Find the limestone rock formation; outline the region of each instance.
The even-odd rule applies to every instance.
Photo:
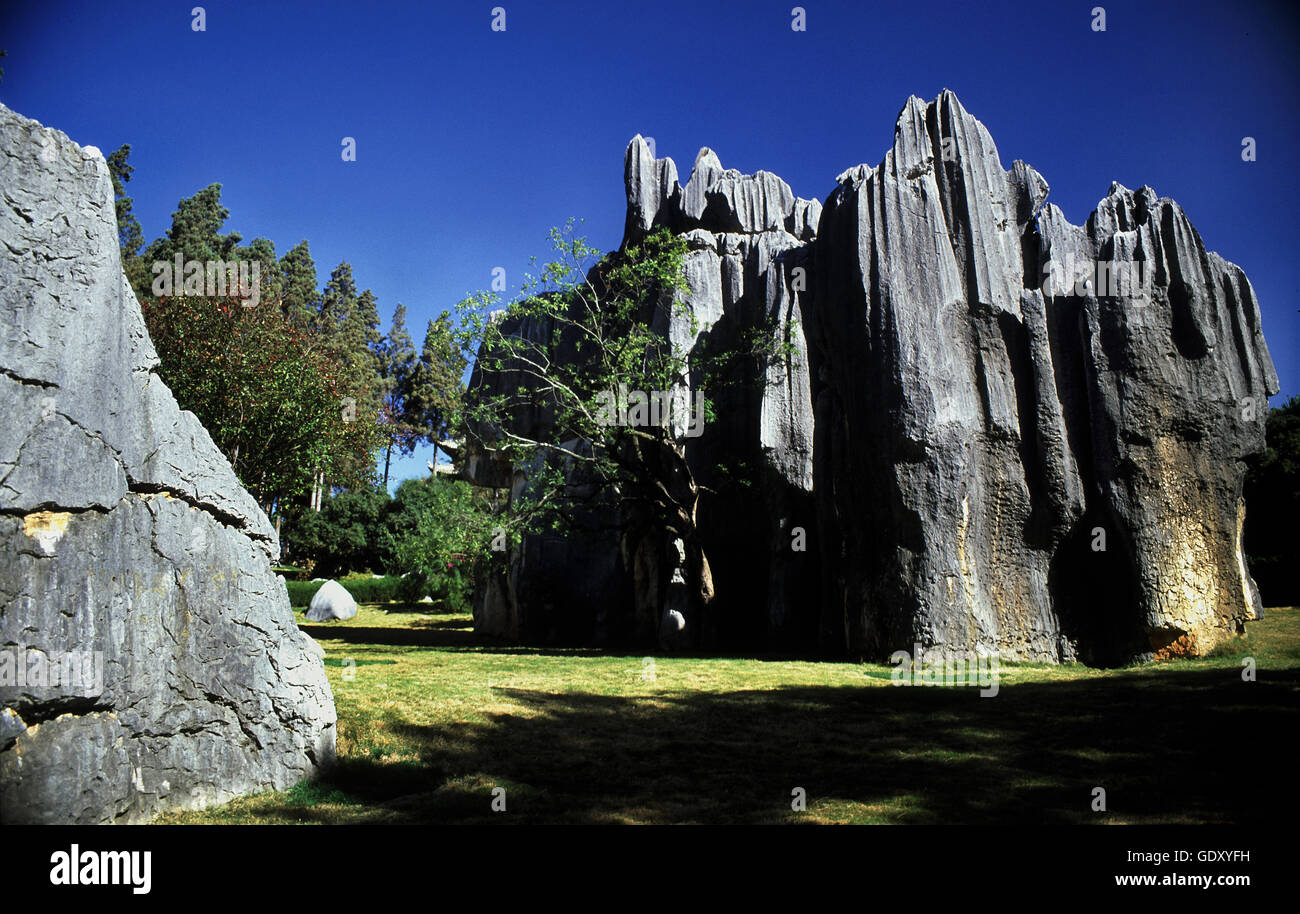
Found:
[[[0,539],[5,543],[0,578],[0,822],[140,822],[165,809],[208,805],[256,790],[287,788],[334,758],[335,713],[319,647],[299,630],[271,564],[280,554],[276,533],[193,414],[181,411],[156,372],[158,362],[136,300],[121,270],[111,180],[102,154],[0,106],[0,188],[0,275],[5,317],[0,353]]]
[[[1005,172],[988,131],[947,91],[932,103],[909,99],[896,126],[895,144],[878,168],[844,179],[828,199],[817,242],[816,308],[811,330],[828,377],[818,402],[819,447],[829,448],[818,495],[822,538],[843,542],[850,561],[825,563],[825,595],[845,610],[826,622],[871,645],[891,645],[910,637],[931,644],[998,651],[1007,657],[1107,663],[1174,652],[1203,652],[1259,611],[1241,555],[1241,494],[1246,458],[1263,448],[1263,403],[1279,388],[1260,328],[1259,307],[1244,273],[1207,251],[1175,202],[1114,186],[1083,229],[1069,225],[1056,207],[1042,208],[1048,184],[1022,162]]]
[[[1250,283],[1240,269],[1208,251],[1176,202],[1114,185],[1084,226],[1073,226],[1047,200],[1048,182],[1022,161],[1004,169],[991,135],[948,91],[931,102],[910,98],[897,119],[894,143],[878,166],[857,165],[841,174],[825,202],[800,200],[773,174],[728,172],[710,149],[701,150],[684,190],[671,159],[654,159],[640,136],[628,146],[626,246],[659,225],[684,235],[690,246],[687,301],[711,345],[730,345],[748,328],[787,320],[795,354],[761,384],[725,396],[704,435],[686,442],[692,470],[715,494],[702,504],[700,528],[711,558],[718,599],[685,615],[683,635],[700,647],[751,645],[880,658],[918,642],[933,649],[994,652],[1008,659],[1109,663],[1204,652],[1261,611],[1241,550],[1245,461],[1263,449],[1267,397],[1279,390]],[[481,630],[543,638],[564,627],[599,641],[629,630],[611,623],[672,573],[664,564],[646,570],[595,534],[579,543],[547,545],[547,563],[527,560],[539,544],[527,541],[510,558],[510,574],[479,595]],[[605,555],[599,588],[569,584],[561,601],[548,583],[577,579]],[[476,482],[511,474],[480,453],[465,473]],[[673,317],[660,330],[678,346],[694,346],[689,320]],[[735,492],[721,467],[747,467],[751,487]],[[545,415],[519,416],[535,432]]]

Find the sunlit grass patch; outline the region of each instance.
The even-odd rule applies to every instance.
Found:
[[[1073,665],[1001,664],[995,698],[971,686],[893,686],[891,666],[746,657],[642,656],[597,651],[514,647],[477,639],[469,616],[366,604],[351,621],[300,625],[324,646],[338,713],[338,765],[315,782],[201,811],[169,814],[159,821],[202,823],[302,822],[841,823],[1025,822],[1060,823],[1243,822],[1276,815],[1277,798],[1266,774],[1275,757],[1270,735],[1296,726],[1300,692],[1300,609],[1277,609],[1210,657],[1109,670]],[[1097,785],[1107,789],[1108,811],[1093,812],[1090,794]],[[1242,681],[1246,657],[1257,666],[1257,682]],[[796,786],[807,792],[804,810],[790,807]],[[505,811],[492,809],[496,788],[504,789]]]

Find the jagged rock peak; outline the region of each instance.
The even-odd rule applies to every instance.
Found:
[[[1005,658],[1107,664],[1206,652],[1259,614],[1258,594],[1241,557],[1244,467],[1264,446],[1264,401],[1278,389],[1253,289],[1243,271],[1208,250],[1180,206],[1145,186],[1135,192],[1115,182],[1083,226],[1072,225],[1048,199],[1049,183],[1023,160],[1004,168],[990,132],[947,89],[931,102],[912,96],[899,112],[891,145],[877,166],[859,165],[842,172],[824,203],[795,200],[784,182],[765,171],[743,176],[703,149],[682,194],[670,161],[654,161],[638,137],[628,151],[629,222],[637,232],[655,223],[683,233],[689,244],[686,302],[695,320],[665,321],[664,334],[685,349],[696,345],[696,325],[712,347],[728,347],[776,315],[788,320],[793,354],[787,365],[720,405],[716,422],[684,446],[697,478],[718,494],[726,480],[717,467],[760,467],[745,495],[711,495],[695,538],[712,562],[716,599],[681,609],[684,635],[698,645],[735,645],[759,634],[771,647],[816,643],[822,653],[881,657],[911,646],[996,653]],[[631,583],[655,578],[592,539],[582,564],[539,572],[550,545],[533,541],[477,617],[514,620],[499,631],[543,631],[548,606],[613,606]],[[593,630],[652,641],[649,605],[594,618]],[[605,555],[602,587],[574,593],[568,582]],[[788,548],[793,527],[816,532],[805,554]]]
[[[703,216],[707,204],[706,195],[709,188],[722,176],[724,169],[714,151],[707,147],[702,147],[698,153],[687,184],[683,201],[683,213],[688,219],[699,221]]]
[[[655,159],[646,140],[639,133],[629,144],[625,155],[625,182],[628,208],[624,244],[631,243],[656,227],[664,226],[678,233],[699,229],[717,233],[756,234],[779,230],[805,241],[814,238],[821,209],[820,201],[796,198],[788,184],[775,174],[761,170],[753,174],[744,174],[735,169],[725,169],[713,149],[701,147],[685,187],[679,185],[677,168],[672,158]]]

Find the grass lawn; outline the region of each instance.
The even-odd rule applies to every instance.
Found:
[[[576,650],[509,647],[475,639],[468,615],[435,615],[408,607],[365,605],[353,621],[299,625],[323,645],[339,717],[338,764],[322,780],[200,811],[167,814],[155,821],[167,823],[676,823],[1219,823],[1273,820],[1290,826],[1295,807],[1292,763],[1283,742],[1300,721],[1300,608],[1273,609],[1242,638],[1210,658],[1104,671],[1078,666],[1002,665],[998,695],[982,699],[975,687],[893,687],[889,666],[744,658],[654,657]],[[1242,657],[1257,661],[1257,682],[1242,681]],[[1093,788],[1104,787],[1108,812],[1093,812]],[[494,787],[505,787],[506,812],[491,810]],[[806,791],[806,811],[791,810],[792,789]]]

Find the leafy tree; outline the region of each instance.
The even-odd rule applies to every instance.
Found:
[[[170,230],[137,256],[142,235],[124,188],[134,169],[127,163],[130,147],[125,145],[110,156],[124,266],[142,305],[152,338],[162,361],[161,374],[183,407],[196,413],[243,481],[267,509],[312,492],[322,475],[337,486],[370,485],[374,479],[374,453],[379,444],[377,408],[366,409],[378,399],[377,357],[366,341],[376,339],[373,295],[358,299],[348,264],[341,265],[330,304],[336,306],[341,320],[327,326],[322,323],[314,263],[304,240],[278,260],[272,241],[261,237],[242,247],[239,234],[221,232],[230,212],[220,202],[221,184],[213,184],[179,203]],[[258,263],[259,307],[248,309],[233,291],[228,299],[178,294],[164,300],[153,295],[152,262],[172,262],[177,253],[186,261],[252,261]],[[344,403],[350,399],[356,404],[355,421],[344,421]],[[362,316],[347,316],[360,302]],[[345,317],[357,328],[348,335]]]
[[[482,493],[462,480],[433,477],[404,481],[397,491],[387,537],[388,550],[391,557],[390,572],[404,574],[410,582],[412,593],[428,589],[457,610],[466,609],[479,571],[488,560],[495,517]]]
[[[344,334],[349,354],[353,359],[371,396],[367,403],[368,408],[376,410],[381,409],[386,385],[382,369],[383,337],[380,332],[380,322],[377,300],[372,291],[367,288],[358,296],[356,305],[344,330]]]
[[[377,356],[370,346],[371,339],[378,341],[378,316],[373,294],[368,291],[359,296],[350,264],[344,261],[335,268],[320,297],[319,308],[309,322],[308,336],[312,345],[338,366],[338,380],[340,387],[347,390],[351,399],[350,409],[366,428],[377,429],[382,390]],[[344,480],[373,475],[374,454],[359,454],[335,463],[333,474],[322,467],[318,478],[328,487],[344,484]],[[376,434],[373,450],[382,446]],[[318,480],[317,497],[322,488]]]
[[[466,396],[465,427],[472,446],[527,469],[527,496],[513,501],[503,524],[514,537],[524,530],[564,526],[583,513],[576,508],[614,497],[625,520],[623,554],[637,556],[642,549],[665,556],[679,539],[686,554],[680,566],[693,606],[712,600],[713,579],[696,524],[702,489],[687,461],[685,430],[680,409],[692,392],[702,421],[713,418],[712,398],[722,387],[755,382],[791,351],[789,326],[764,326],[729,352],[712,353],[700,342],[687,349],[669,339],[668,322],[674,316],[694,341],[701,329],[684,300],[686,241],[662,229],[590,266],[600,253],[572,234],[572,223],[550,234],[559,259],[545,265],[538,277],[529,277],[522,296],[495,317],[496,296],[480,292],[463,302],[462,346],[478,353],[475,377]],[[655,396],[677,401],[679,413],[655,417],[646,401]],[[623,390],[643,392],[640,400],[621,403]],[[541,415],[548,421],[519,422],[517,417]]]
[[[237,233],[222,234],[221,230],[230,213],[220,202],[221,184],[212,184],[192,197],[181,200],[173,217],[172,226],[165,235],[153,241],[126,272],[138,297],[143,300],[155,297],[152,265],[161,262],[170,264],[178,254],[184,263],[218,261],[245,261],[257,264],[258,303],[279,301],[283,294],[283,284],[273,242],[264,238],[255,238],[246,246],[240,246],[241,236]],[[130,222],[124,223],[119,211],[119,232],[130,238]],[[173,294],[179,295],[181,277],[173,277]],[[120,163],[127,168],[124,155]],[[129,213],[129,197],[125,202]],[[123,201],[119,197],[119,210]]]
[[[312,564],[314,574],[336,578],[348,572],[367,571],[406,576],[407,582],[403,589],[404,598],[413,600],[430,591],[458,610],[466,607],[477,572],[488,554],[493,517],[482,495],[464,481],[442,478],[405,480],[391,499],[380,490],[364,489],[340,493],[324,500],[320,511],[294,509],[283,539],[287,553],[295,562]]]
[[[358,297],[346,329],[360,344],[373,353],[381,342],[380,321],[376,296],[367,288]]]
[[[264,305],[274,308],[283,298],[283,280],[280,274],[278,261],[273,242],[268,239],[257,237],[246,248],[237,252],[238,259],[251,261],[259,263],[258,281],[259,285],[259,306]]]
[[[161,361],[160,374],[183,408],[193,411],[231,463],[239,479],[269,512],[274,504],[309,491],[319,468],[345,484],[364,486],[373,480],[372,453],[379,439],[376,423],[359,412],[353,422],[343,422],[341,404],[350,393],[338,365],[305,345],[302,332],[288,323],[276,308],[244,308],[239,298],[182,297],[145,300],[143,308],[149,331]]]
[[[335,268],[321,296],[320,307],[313,324],[323,343],[342,367],[351,387],[362,392],[357,404],[358,410],[378,410],[382,396],[382,386],[376,349],[380,342],[378,309],[374,295],[369,289],[359,294],[350,264],[344,261]]]
[[[1297,525],[1300,521],[1300,396],[1293,396],[1287,403],[1270,411],[1266,425],[1267,446],[1265,452],[1248,472],[1244,492],[1247,507],[1244,537],[1250,568],[1266,605],[1300,605],[1300,588],[1294,571],[1300,552]]]
[[[386,495],[372,488],[361,486],[353,490],[339,493],[323,501],[320,512],[296,508],[291,514],[284,538],[286,553],[295,561],[312,560],[314,574],[326,577],[336,577],[350,571],[378,571],[389,566],[388,557],[385,552],[385,522],[389,509],[389,500]]]
[[[357,288],[350,263],[344,261],[334,268],[321,296],[319,309],[314,322],[316,331],[325,339],[336,340],[341,338],[345,327],[352,321],[352,314],[356,307],[358,296]]]

